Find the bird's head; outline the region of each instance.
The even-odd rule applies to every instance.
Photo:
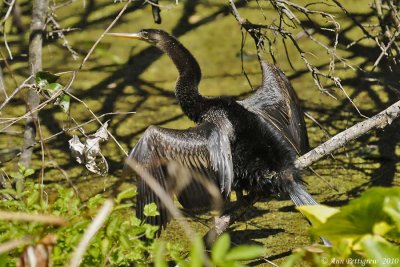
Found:
[[[107,35],[126,38],[133,39],[137,39],[145,41],[151,44],[156,46],[158,45],[169,36],[169,34],[162,30],[154,29],[144,29],[136,33],[108,33]]]

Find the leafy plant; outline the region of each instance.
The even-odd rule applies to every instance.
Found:
[[[180,257],[171,253],[171,256],[178,265],[182,267],[200,267],[205,266],[228,267],[234,267],[247,266],[239,262],[255,259],[265,254],[265,248],[254,245],[241,245],[231,248],[231,243],[229,235],[225,233],[218,238],[211,248],[211,253],[209,256],[206,254],[204,244],[200,236],[196,236],[195,238],[188,258],[184,260]],[[163,267],[168,265],[163,258],[165,249],[165,244],[161,243],[156,246],[154,251],[155,259],[155,267]]]
[[[44,92],[47,96],[49,98],[65,87],[56,81],[61,77],[59,76],[46,71],[41,71],[36,74],[35,79],[36,85],[40,91]],[[55,102],[54,103],[55,105],[59,105],[64,112],[68,113],[70,106],[70,96],[66,94],[62,93],[57,97]]]
[[[20,199],[5,200],[0,202],[0,209],[11,211],[22,211],[31,213],[50,214],[64,217],[68,220],[68,224],[62,228],[35,223],[30,223],[15,221],[0,221],[0,243],[30,235],[36,236],[38,240],[49,233],[57,235],[57,242],[53,248],[52,259],[54,265],[64,265],[70,258],[80,239],[105,199],[102,195],[97,195],[91,198],[84,204],[77,198],[72,190],[58,186],[56,199],[52,204],[40,199],[39,185],[28,182]],[[116,205],[103,228],[96,235],[90,245],[83,260],[84,264],[96,266],[106,263],[117,266],[128,266],[133,263],[138,264],[149,264],[152,260],[148,255],[152,248],[152,241],[158,228],[141,222],[132,214],[132,203],[121,203],[125,200],[130,199],[137,193],[131,188],[120,193],[115,199]],[[7,266],[14,266],[23,248],[11,252],[7,257]],[[145,235],[151,242],[145,242],[139,238]]]
[[[34,174],[34,170],[30,168],[26,168],[24,165],[19,163],[18,166],[18,172],[11,172],[9,177],[13,178],[13,182],[15,185],[15,190],[11,189],[7,189],[3,192],[10,194],[14,196],[14,198],[19,198],[21,195],[24,189],[24,184],[25,178],[26,178]]]
[[[347,205],[339,209],[332,208],[325,206],[305,206],[297,208],[315,224],[311,231],[313,237],[323,236],[331,241],[333,245],[331,248],[316,245],[297,250],[288,260],[284,266],[288,267],[293,266],[300,261],[305,261],[314,266],[326,266],[337,265],[352,266],[356,265],[381,266],[400,266],[400,188],[372,188],[367,191],[359,198],[353,200]]]
[[[133,204],[129,202],[136,194],[136,190],[130,188],[118,194],[114,200],[116,204],[107,221],[91,242],[82,261],[83,266],[100,266],[104,265],[111,266],[145,266],[153,264],[158,267],[168,266],[167,260],[177,262],[179,266],[188,267],[204,266],[206,261],[204,244],[200,237],[196,237],[187,259],[184,259],[182,255],[186,255],[186,249],[178,244],[172,244],[154,238],[159,227],[147,224],[135,217],[132,211]],[[57,236],[57,241],[53,248],[51,258],[54,266],[62,266],[67,263],[88,226],[105,200],[105,197],[99,194],[82,203],[72,189],[56,186],[56,192],[51,196],[52,202],[45,201],[40,198],[40,185],[27,181],[25,188],[20,197],[0,202],[0,210],[21,211],[36,214],[50,214],[63,217],[68,220],[68,224],[62,227],[48,226],[39,223],[14,221],[0,221],[0,244],[7,241],[21,238],[27,235],[35,236],[34,244],[44,236],[51,234]],[[217,267],[238,266],[245,266],[238,261],[250,260],[264,254],[264,248],[256,246],[241,246],[230,248],[230,235],[224,234],[217,240],[212,248],[209,263]],[[15,266],[23,248],[19,248],[6,255],[0,255],[0,266]],[[159,215],[156,204],[152,203],[144,206],[144,214],[148,217]]]

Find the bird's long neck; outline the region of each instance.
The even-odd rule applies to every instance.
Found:
[[[196,60],[193,56],[179,41],[172,37],[159,47],[171,58],[178,70],[179,74],[176,84],[176,91],[175,93],[178,101],[184,113],[193,121],[198,122],[203,111],[205,111],[206,105],[206,98],[199,94],[198,89],[198,85],[201,79],[201,72],[200,67]]]

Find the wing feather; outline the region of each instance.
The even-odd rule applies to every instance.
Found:
[[[190,179],[196,175],[200,175],[212,183],[218,186],[221,193],[226,196],[230,193],[233,180],[233,170],[232,159],[229,140],[228,136],[213,123],[205,122],[196,127],[183,130],[178,130],[166,129],[154,126],[150,126],[136,145],[131,152],[128,159],[133,158],[143,165],[157,181],[170,195],[177,194],[179,200],[184,207],[191,208],[200,207],[210,205],[210,194],[203,184],[198,181]],[[147,185],[141,178],[138,179],[137,214],[138,218],[143,219],[154,225],[159,225],[164,229],[170,218],[167,211],[155,193]],[[156,203],[161,215],[150,218],[145,218],[143,211],[145,205],[152,202]],[[173,163],[180,169],[175,174],[167,168]],[[181,175],[183,170],[190,174],[189,181]]]
[[[286,139],[300,155],[308,150],[308,138],[304,120],[303,112],[296,94],[285,74],[276,66],[264,61],[261,63],[262,67],[262,84],[258,90],[251,96],[243,100],[237,102],[248,110],[258,115],[258,116],[272,124],[277,130],[281,132]]]

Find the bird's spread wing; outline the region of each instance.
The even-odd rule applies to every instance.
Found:
[[[262,64],[262,84],[255,93],[248,98],[237,102],[248,110],[256,114],[265,120],[269,122],[280,131],[300,155],[308,150],[308,139],[302,111],[295,93],[289,81],[283,72],[279,68],[274,65],[264,61]]]
[[[154,126],[149,127],[132,151],[128,159],[133,158],[144,166],[147,170],[170,195],[177,194],[179,200],[183,206],[188,208],[210,206],[210,195],[205,187],[204,183],[195,179],[186,179],[188,176],[192,178],[199,174],[209,182],[218,186],[221,193],[226,196],[230,193],[233,179],[233,170],[229,139],[215,124],[205,122],[196,127],[183,130],[178,130],[166,129]],[[169,220],[167,211],[156,194],[147,185],[145,181],[140,178],[138,180],[138,193],[136,210],[138,218],[144,219],[143,210],[144,206],[152,202],[156,203],[159,209],[160,215],[155,217],[147,218],[148,222],[154,225],[159,225],[164,228]],[[185,172],[190,175],[184,175]]]

